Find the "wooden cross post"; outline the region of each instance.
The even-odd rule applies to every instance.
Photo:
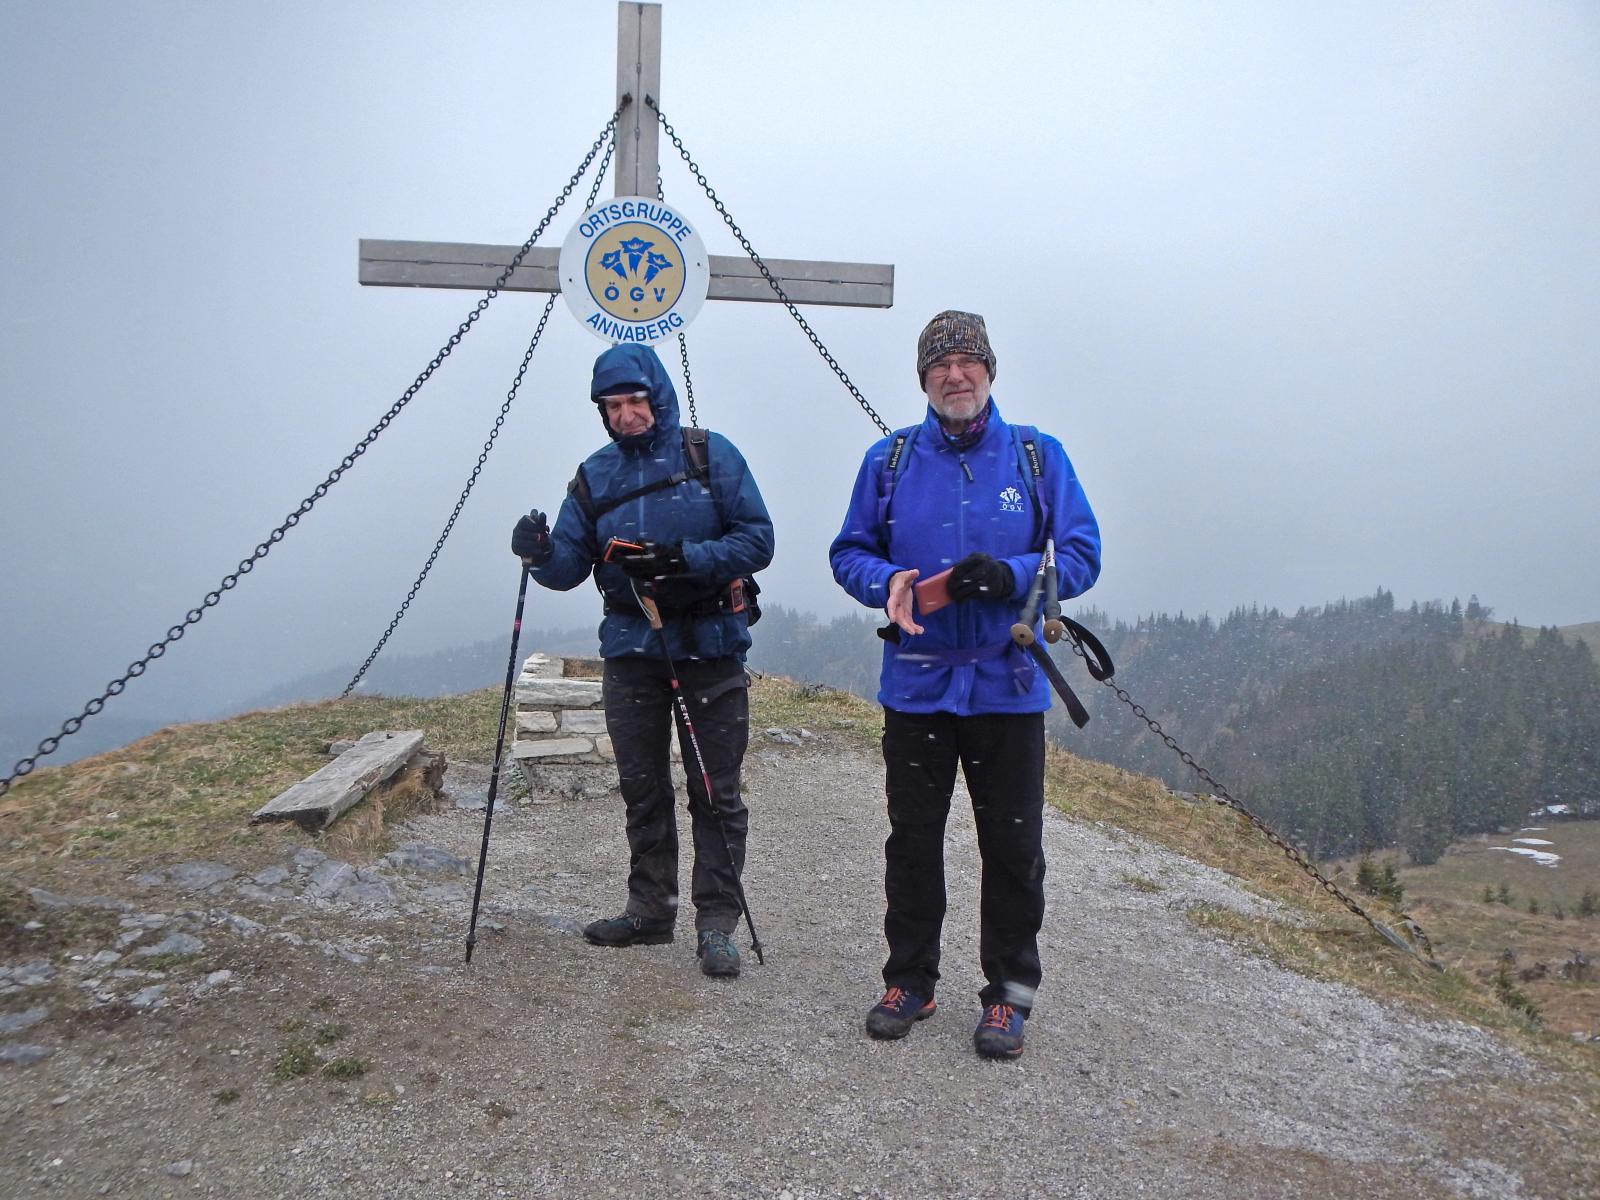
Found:
[[[655,110],[643,102],[645,96],[660,100],[661,5],[625,0],[619,4],[617,104],[621,111],[616,135],[615,194],[655,197],[659,175],[659,126]],[[518,247],[480,244],[360,239],[358,279],[361,285],[487,290],[514,257]],[[886,308],[893,304],[893,265],[763,259],[793,303]],[[709,299],[777,303],[777,296],[748,257],[709,255]],[[559,247],[533,247],[501,289],[510,291],[559,292]]]

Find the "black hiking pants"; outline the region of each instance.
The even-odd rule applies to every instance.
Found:
[[[939,974],[942,925],[946,910],[944,839],[958,762],[963,771],[972,801],[982,867],[980,895],[980,964],[987,983],[980,993],[982,1004],[1006,1003],[1027,1015],[1042,974],[1036,938],[1043,922],[1045,862],[1042,843],[1044,714],[912,714],[885,708],[883,748],[890,833],[885,846],[886,937],[890,952],[882,973],[886,984],[932,999]]]
[[[694,854],[691,883],[697,931],[716,930],[732,934],[741,918],[734,873],[743,869],[748,817],[740,792],[740,772],[748,738],[748,692],[743,664],[732,658],[681,661],[677,667],[717,807],[710,808],[688,733],[676,718],[669,667],[663,660],[628,657],[605,660],[602,699],[619,775],[630,855],[628,913],[652,920],[675,919],[678,905],[678,834],[669,755],[670,727],[676,722],[687,781]]]

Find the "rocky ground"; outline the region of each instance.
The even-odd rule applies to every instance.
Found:
[[[474,960],[462,958],[482,816],[470,808],[483,780],[457,768],[449,779],[459,806],[412,820],[396,853],[356,866],[305,845],[267,870],[188,862],[100,886],[100,894],[34,891],[34,932],[75,922],[81,953],[29,955],[29,929],[15,930],[0,972],[0,1126],[7,1152],[0,1196],[498,1197],[699,1196],[738,1197],[1480,1197],[1567,1200],[1600,1193],[1590,1114],[1546,1067],[1474,1027],[1428,1021],[1341,986],[1307,980],[1204,933],[1185,913],[1201,904],[1272,917],[1276,910],[1217,872],[1121,835],[1056,817],[1047,820],[1049,912],[1043,942],[1047,974],[1019,1062],[977,1059],[976,859],[969,813],[953,819],[948,845],[951,897],[939,1013],[898,1044],[867,1040],[861,1018],[881,989],[881,769],[874,755],[843,739],[756,736],[746,773],[753,832],[745,884],[767,955],[732,982],[698,974],[689,913],[672,945],[601,951],[576,936],[580,922],[621,909],[627,860],[616,800],[514,806],[496,819]]]

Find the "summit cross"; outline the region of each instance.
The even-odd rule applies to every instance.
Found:
[[[616,135],[615,196],[656,196],[659,173],[660,126],[651,103],[660,101],[661,5],[626,0],[618,5],[617,106],[620,113]],[[488,290],[514,257],[519,247],[487,244],[360,239],[358,278],[361,285]],[[893,265],[772,259],[762,258],[792,303],[885,308],[893,305]],[[781,302],[754,262],[748,257],[708,255],[710,278],[707,299],[759,302]],[[502,290],[552,293],[561,291],[558,267],[560,248],[534,246],[503,285]]]

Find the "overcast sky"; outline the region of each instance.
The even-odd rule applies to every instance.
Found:
[[[897,300],[890,310],[807,309],[817,331],[891,426],[921,419],[913,346],[922,323],[944,306],[985,313],[1000,365],[994,395],[1006,416],[1054,431],[1067,446],[1102,524],[1106,567],[1090,599],[1115,615],[1313,605],[1387,586],[1401,602],[1478,595],[1504,619],[1563,624],[1600,619],[1600,386],[1600,9],[1585,3],[1106,4],[834,3],[753,4],[666,0],[661,105],[718,192],[764,256],[893,262]],[[5,528],[0,710],[69,716],[235,567],[395,401],[473,306],[473,293],[358,287],[359,237],[521,243],[555,197],[613,108],[616,6],[603,0],[485,3],[0,2],[0,386]],[[506,293],[379,442],[281,545],[108,713],[190,715],[304,672],[365,657],[420,568],[485,440],[545,297]],[[689,334],[700,417],[741,445],[774,512],[779,558],[763,578],[769,599],[828,615],[851,610],[824,557],[872,426],[779,305],[708,303]],[[603,440],[585,389],[598,342],[559,306],[527,382],[449,545],[390,647],[415,653],[507,633],[518,573],[506,543],[518,512],[557,506],[575,464]],[[666,197],[699,221],[711,253],[739,252],[681,162],[665,159]],[[529,627],[583,625],[599,616],[594,591],[532,596]],[[544,242],[556,246],[580,212],[575,198]]]

